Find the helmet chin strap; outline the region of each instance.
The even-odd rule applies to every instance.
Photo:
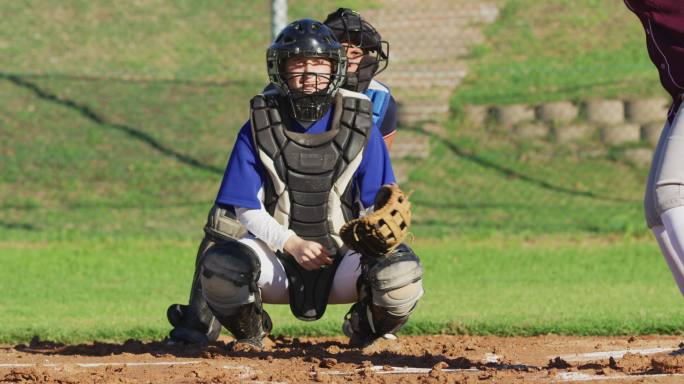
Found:
[[[378,62],[375,57],[369,55],[365,55],[360,62],[356,72],[348,72],[345,84],[344,83],[343,88],[356,92],[364,93],[367,90],[374,75],[378,68]]]

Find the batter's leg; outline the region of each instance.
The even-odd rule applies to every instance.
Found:
[[[683,261],[673,247],[666,230],[664,226],[658,226],[651,229],[657,241],[661,251],[682,295],[684,295],[684,265]]]
[[[658,144],[654,158],[654,162],[650,173],[645,202],[645,209],[649,209],[648,198],[652,199],[651,210],[654,205],[658,219],[649,222],[658,241],[662,252],[683,295],[684,295],[684,236],[684,116],[681,106],[671,124],[666,124]],[[647,211],[647,220],[653,214]]]

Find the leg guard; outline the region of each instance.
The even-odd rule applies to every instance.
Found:
[[[233,334],[237,342],[262,347],[262,340],[270,330],[270,319],[263,309],[261,299],[260,291],[257,284],[260,272],[260,262],[255,252],[245,244],[234,241],[218,244],[209,249],[200,266],[200,278],[203,295],[212,311],[221,324]]]
[[[363,347],[370,344],[380,337],[397,332],[406,322],[423,293],[422,282],[422,267],[418,258],[408,246],[402,244],[395,250],[383,258],[373,259],[362,257],[362,273],[359,279],[359,302],[353,305],[345,318],[345,331],[350,337],[351,346]]]
[[[204,228],[205,236],[200,245],[196,257],[195,268],[189,301],[189,305],[173,304],[167,309],[167,318],[174,328],[169,334],[171,341],[187,343],[206,343],[216,341],[221,332],[221,326],[210,310],[203,296],[199,275],[199,266],[210,248],[221,242],[232,241],[243,236],[246,232],[235,219],[233,214],[227,210],[214,205],[208,215],[207,222]]]
[[[198,265],[208,249],[214,245],[212,241],[205,237],[199,247],[196,262],[195,272],[193,278],[192,286],[188,305],[172,304],[167,310],[167,317],[169,321],[174,328],[169,335],[170,339],[175,342],[194,344],[203,344],[216,341],[221,332],[221,325],[213,315],[206,302],[203,296],[200,281],[198,274],[199,270]]]

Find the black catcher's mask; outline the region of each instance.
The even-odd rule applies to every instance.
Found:
[[[351,73],[347,73],[347,78],[343,88],[358,92],[365,92],[374,76],[385,70],[388,64],[389,52],[389,45],[387,41],[383,41],[381,36],[373,26],[365,20],[356,12],[350,9],[344,8],[340,8],[329,15],[323,23],[331,28],[337,39],[340,43],[353,45],[363,50],[363,56],[356,72]]]
[[[336,39],[331,30],[323,24],[317,21],[309,19],[301,19],[290,24],[281,31],[267,51],[267,68],[270,81],[277,87],[279,91],[289,102],[292,115],[296,120],[313,122],[323,117],[330,107],[334,96],[341,85],[344,81],[347,67],[347,60],[344,48]],[[287,72],[286,62],[291,58],[314,59],[325,59],[331,62],[331,72],[325,74],[303,71]],[[299,79],[315,85],[314,90],[294,89],[288,85],[290,79]]]

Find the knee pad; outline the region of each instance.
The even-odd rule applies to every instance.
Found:
[[[202,289],[202,294],[216,316],[221,317],[231,316],[237,312],[241,306],[257,301],[258,290],[257,283],[260,272],[260,262],[255,252],[244,244],[234,241],[216,244],[207,250],[200,264],[200,278]]]
[[[368,275],[370,285],[373,304],[384,309],[390,314],[396,316],[405,316],[409,315],[423,294],[422,279],[423,271],[419,259],[408,246],[402,245],[389,255],[383,258],[370,268]]]
[[[657,183],[655,189],[655,196],[657,207],[657,212],[659,216],[664,212],[670,209],[684,206],[684,184],[682,181],[672,180],[665,180]]]
[[[246,229],[237,220],[233,212],[214,204],[208,215],[206,224],[204,228],[205,234],[214,241],[232,241],[237,240],[245,236],[247,233]]]

